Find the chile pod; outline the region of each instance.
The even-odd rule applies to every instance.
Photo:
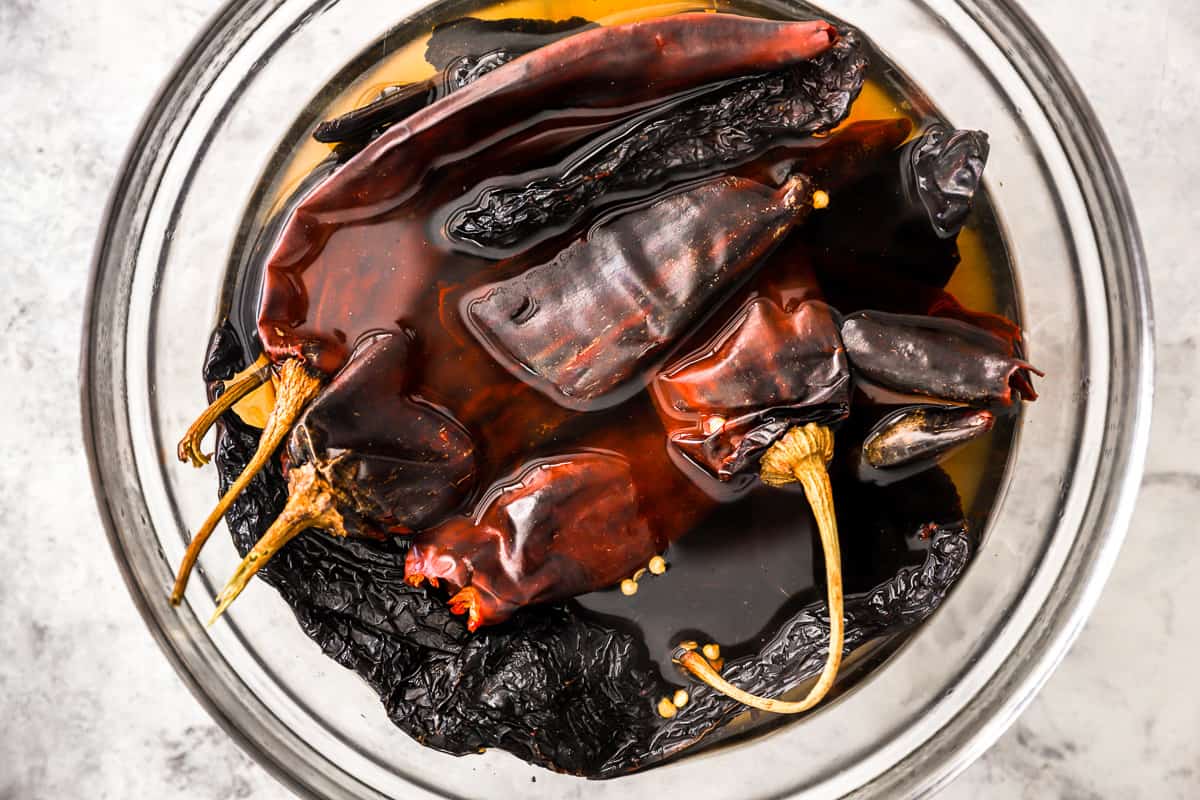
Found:
[[[525,469],[517,476],[491,490],[471,517],[456,517],[416,537],[406,558],[405,575],[412,585],[445,583],[456,594],[449,600],[452,611],[467,614],[469,629],[500,622],[525,605],[558,601],[615,584],[644,564],[666,544],[657,540],[641,512],[628,463],[614,454],[589,452],[548,459]]]
[[[660,412],[674,428],[681,422],[687,427],[670,433],[671,445],[724,482],[756,465],[760,455],[796,424],[815,421],[829,422],[845,416],[849,407],[850,373],[833,312],[823,301],[806,301],[787,312],[772,299],[758,298],[748,302],[712,340],[672,364],[657,377],[654,386]]]
[[[847,317],[842,324],[842,337],[849,360],[857,375],[887,389],[909,395],[921,395],[951,402],[978,404],[996,402],[1009,406],[1016,398],[1035,400],[1037,396],[1029,374],[1044,375],[1029,363],[1014,355],[1011,343],[983,329],[960,320],[865,311]]]
[[[628,398],[622,387],[642,388],[630,380],[667,350],[701,316],[740,282],[812,206],[808,179],[795,176],[777,191],[740,178],[726,177],[712,180],[601,225],[549,261],[528,269],[512,278],[485,286],[463,298],[463,309],[474,334],[504,366],[563,406],[587,410],[602,401],[607,406]]]
[[[961,260],[956,241],[978,193],[989,152],[987,135],[979,131],[953,130],[941,125],[932,125],[925,133],[896,150],[890,163],[840,193],[830,213],[821,216],[805,231],[805,237],[821,255],[817,267],[834,275],[843,270],[843,261],[859,271],[867,264],[882,272],[906,276],[930,286],[944,288]],[[872,225],[863,225],[863,219],[872,219]]]
[[[978,438],[992,429],[996,418],[990,411],[965,407],[918,406],[903,408],[883,418],[869,434],[863,445],[863,457],[870,466],[882,469],[902,466],[925,461],[931,461],[966,443]]]

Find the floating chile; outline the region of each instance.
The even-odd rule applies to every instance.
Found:
[[[504,65],[463,89],[409,116],[404,126],[393,127],[339,167],[292,209],[266,262],[257,328],[265,352],[253,373],[210,406],[189,429],[179,447],[180,458],[202,464],[199,441],[218,415],[257,385],[271,379],[276,384],[276,402],[264,430],[257,455],[203,523],[189,545],[171,599],[180,602],[197,555],[232,502],[281,445],[303,411],[348,358],[356,342],[347,336],[366,287],[344,278],[348,264],[361,261],[362,253],[325,248],[336,231],[354,223],[366,223],[413,200],[432,161],[470,151],[479,157],[478,142],[503,131],[514,142],[547,110],[559,110],[560,144],[586,133],[570,121],[573,112],[583,112],[593,123],[611,113],[610,123],[639,104],[652,104],[685,89],[754,72],[776,70],[821,54],[834,44],[838,33],[826,22],[775,22],[723,14],[682,14],[671,17],[574,33]],[[372,295],[391,297],[375,273],[367,279]],[[321,286],[316,314],[309,311],[311,285]],[[387,275],[401,286],[410,279],[405,270],[390,270]]]
[[[950,402],[1011,404],[1018,399],[1034,400],[1037,396],[1030,374],[1043,374],[1014,352],[1012,343],[980,327],[954,319],[867,311],[848,316],[842,324],[842,337],[850,362],[861,377],[884,388],[906,394],[921,395]]]
[[[586,408],[629,396],[619,390],[668,348],[717,302],[730,293],[811,207],[811,186],[805,178],[793,177],[777,192],[745,179],[723,176],[658,201],[645,209],[625,214],[597,228],[544,263],[533,266],[504,281],[488,285],[464,299],[464,315],[481,341],[516,375],[528,378],[556,401],[568,407]]]
[[[992,430],[995,422],[995,415],[986,409],[938,406],[914,406],[900,409],[885,417],[870,433],[863,446],[864,459],[872,468],[885,469],[934,460]]]
[[[824,278],[827,272],[835,280],[848,264],[861,275],[865,267],[878,274],[903,276],[936,288],[944,288],[960,261],[956,238],[972,209],[989,153],[988,137],[983,132],[951,129],[937,123],[893,153],[886,164],[867,173],[862,179],[840,193],[830,213],[822,216],[806,229],[805,236],[818,256],[818,268]],[[872,225],[862,225],[864,219],[874,220]]]
[[[504,621],[522,606],[563,600],[617,584],[666,547],[641,512],[631,470],[625,460],[616,454],[592,452],[565,455],[526,467],[521,474],[498,485],[472,517],[458,517],[417,536],[409,551],[405,570],[410,583],[444,583],[454,593],[449,602],[453,611],[466,614],[470,630]]]

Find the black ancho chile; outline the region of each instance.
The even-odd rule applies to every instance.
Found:
[[[654,711],[654,699],[670,690],[659,683],[633,636],[556,604],[523,609],[507,622],[470,633],[437,591],[405,581],[406,538],[337,538],[315,531],[295,537],[259,573],[292,607],[303,630],[335,661],[362,676],[378,693],[392,722],[426,745],[453,754],[468,754],[494,746],[548,769],[593,777],[614,777],[661,763],[707,740],[745,706],[699,686],[677,716],[664,722]],[[931,532],[929,553],[923,566],[906,568],[865,595],[847,598],[845,648],[908,629],[935,612],[967,563],[972,541],[961,524]],[[824,603],[801,609],[760,654],[727,664],[722,673],[730,680],[759,694],[780,693],[820,670],[830,631]],[[279,464],[272,460],[232,504],[227,519],[238,552],[247,555],[286,504],[286,484]],[[223,492],[241,475],[257,448],[259,433],[228,413],[222,419],[215,458]],[[218,328],[205,375],[210,382],[230,378],[239,368],[240,350],[230,329]]]
[[[552,166],[527,175],[494,177],[471,189],[439,214],[450,242],[470,245],[467,250],[496,258],[509,257],[572,228],[615,202],[625,203],[654,194],[669,184],[725,173],[773,151],[807,148],[810,136],[832,130],[844,120],[863,85],[867,60],[855,32],[844,32],[826,52],[776,72],[734,79],[650,110],[617,127]],[[887,132],[908,121],[900,120],[880,124]],[[862,131],[864,138],[881,131]],[[775,152],[775,161],[787,156]],[[860,132],[850,131],[851,140]]]

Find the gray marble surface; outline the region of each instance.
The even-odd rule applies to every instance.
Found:
[[[0,299],[0,528],[5,546],[0,596],[0,798],[275,798],[288,793],[234,745],[191,697],[157,650],[126,594],[97,520],[79,434],[77,387],[78,334],[92,243],[111,182],[140,115],[169,67],[219,0],[0,0]],[[1200,796],[1200,689],[1191,675],[1200,656],[1200,627],[1191,616],[1200,605],[1200,555],[1193,529],[1200,512],[1200,410],[1192,386],[1200,377],[1200,292],[1193,239],[1200,228],[1200,158],[1194,140],[1200,125],[1200,4],[1189,0],[1027,0],[1025,6],[1053,39],[1091,97],[1120,157],[1140,214],[1150,262],[1158,323],[1158,394],[1149,467],[1130,537],[1096,613],[1046,689],[995,747],[944,792],[946,798],[1190,798]]]

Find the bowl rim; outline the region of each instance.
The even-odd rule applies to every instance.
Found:
[[[1105,492],[1092,491],[1085,524],[1105,531],[1087,548],[1072,554],[1055,586],[1070,578],[1064,591],[1053,592],[1013,651],[1026,651],[1024,659],[1006,658],[993,681],[939,731],[938,768],[925,769],[931,753],[913,752],[850,795],[920,796],[942,789],[987,750],[1026,708],[1066,654],[1098,600],[1130,524],[1148,452],[1154,390],[1154,323],[1147,262],[1137,218],[1118,162],[1092,106],[1056,50],[1016,0],[952,0],[992,39],[1021,39],[1027,46],[1024,51],[1005,50],[1005,54],[1052,123],[1081,189],[1102,261],[1116,265],[1106,295],[1110,309],[1119,304],[1134,324],[1113,334],[1110,351],[1120,350],[1125,368],[1124,395],[1110,390],[1104,458],[1096,470]],[[185,654],[159,625],[117,534],[119,514],[109,501],[101,460],[94,377],[102,358],[93,346],[100,316],[97,304],[108,256],[121,231],[112,224],[149,176],[138,169],[140,153],[153,146],[172,106],[168,101],[189,76],[205,68],[207,51],[228,31],[270,14],[283,0],[226,0],[199,32],[161,84],[131,139],[106,206],[91,263],[86,295],[79,368],[82,433],[99,515],[112,551],[135,607],[169,662],[196,699],[243,750],[292,791],[303,797],[323,797],[322,788],[335,789],[321,773],[284,759],[239,721],[229,716],[205,690]],[[995,707],[981,725],[979,713],[970,713],[981,704]]]

